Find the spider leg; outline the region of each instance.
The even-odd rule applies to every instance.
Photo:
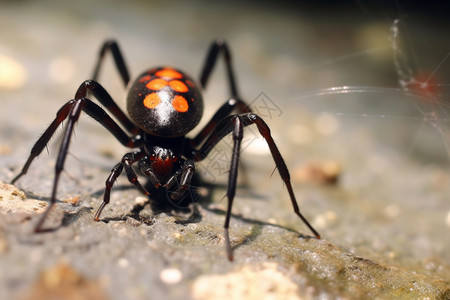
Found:
[[[203,88],[206,88],[207,83],[220,53],[223,53],[228,79],[231,97],[228,101],[223,104],[203,129],[190,141],[190,146],[194,148],[200,145],[209,135],[220,121],[231,114],[233,112],[239,114],[251,112],[250,107],[240,97],[238,92],[234,73],[231,61],[231,54],[226,42],[220,39],[216,39],[211,45],[206,58],[200,77],[200,82]]]
[[[177,177],[180,176],[180,181],[178,187],[169,197],[173,200],[177,200],[181,198],[186,192],[188,189],[195,171],[195,166],[194,161],[189,159],[184,162],[182,169],[179,170],[181,171],[179,174],[177,173],[168,180],[164,186],[168,189],[173,186],[176,182]]]
[[[231,54],[228,47],[227,43],[223,40],[217,38],[211,45],[206,58],[200,77],[200,82],[203,88],[206,88],[207,83],[209,79],[211,72],[217,60],[219,53],[223,53],[225,62],[228,79],[230,87],[231,97],[236,99],[239,98],[234,74],[233,69],[231,63]]]
[[[122,110],[116,103],[109,94],[97,81],[91,80],[85,80],[79,87],[75,95],[74,99],[79,99],[88,97],[88,93],[92,93],[97,100],[115,117],[126,130],[133,134],[139,134],[140,130],[126,115]]]
[[[243,118],[245,127],[251,124],[255,124],[259,131],[266,141],[269,148],[272,156],[280,175],[286,186],[291,200],[294,211],[297,215],[311,231],[317,239],[321,238],[319,233],[314,229],[306,219],[300,212],[299,207],[297,203],[290,179],[290,175],[287,167],[270,133],[270,129],[263,119],[253,113],[245,114],[246,118]]]
[[[118,176],[122,173],[123,169],[123,164],[124,163],[120,162],[119,163],[115,165],[111,171],[110,175],[107,179],[105,183],[105,185],[104,198],[102,203],[99,207],[94,216],[94,220],[99,222],[100,215],[106,205],[110,203],[110,198],[111,190]]]
[[[115,64],[123,82],[125,87],[126,87],[130,80],[130,76],[127,68],[125,62],[124,58],[121,52],[117,42],[114,40],[106,40],[103,44],[99,52],[99,55],[94,70],[92,78],[96,82],[99,76],[100,69],[103,64],[103,61],[107,51],[110,51],[113,57]]]
[[[43,150],[46,146],[58,127],[66,118],[73,119],[72,123],[74,123],[78,120],[79,112],[77,113],[76,120],[74,113],[83,110],[89,115],[101,124],[115,136],[117,140],[125,146],[132,148],[135,147],[141,143],[140,137],[129,137],[105,111],[99,106],[87,98],[84,98],[76,100],[74,99],[69,101],[61,107],[57,113],[55,118],[31,149],[31,153],[21,171],[11,182],[13,184],[21,177],[26,174],[32,162]],[[68,124],[65,132],[73,130],[73,128],[68,126],[74,126]],[[61,150],[65,143],[71,142],[63,140]]]
[[[30,155],[21,171],[12,181],[12,183],[16,182],[21,176],[25,175],[32,162],[42,151],[48,143],[55,131],[64,120],[68,119],[63,138],[59,151],[55,167],[55,174],[51,196],[50,200],[50,204],[35,228],[35,232],[45,231],[42,228],[43,223],[56,201],[56,195],[60,176],[63,169],[69,146],[75,123],[77,122],[82,110],[97,121],[113,134],[123,145],[132,148],[139,146],[142,142],[141,137],[129,137],[125,131],[98,105],[86,98],[81,98],[68,101],[58,112],[56,117],[32,148]]]
[[[282,179],[287,187],[294,211],[297,215],[311,231],[316,238],[320,239],[320,235],[310,224],[300,212],[292,187],[290,179],[290,175],[286,165],[270,133],[270,130],[266,123],[258,116],[252,113],[236,115],[227,117],[220,123],[217,126],[199,150],[194,153],[194,159],[197,161],[204,159],[216,144],[224,137],[231,132],[233,133],[233,139],[234,143],[230,167],[227,192],[228,204],[224,228],[225,241],[227,253],[229,260],[233,259],[232,249],[230,243],[228,230],[231,214],[232,205],[235,194],[238,171],[238,165],[240,153],[240,145],[243,138],[243,128],[250,125],[255,124],[267,143],[274,161]]]
[[[192,160],[188,160],[183,163],[182,167],[179,167],[166,181],[163,186],[167,191],[172,187],[178,182],[178,178],[181,178],[179,184],[178,189],[174,191],[171,195],[167,195],[169,202],[176,207],[178,203],[171,202],[174,200],[179,200],[185,193],[188,188],[195,170],[194,162]],[[152,185],[157,189],[161,187],[162,185],[159,179],[153,170],[151,165],[145,160],[142,160],[139,168],[142,173],[147,177]]]
[[[148,178],[155,188],[157,188],[161,187],[161,183],[156,175],[153,170],[150,164],[148,164],[146,160],[142,160],[142,161],[139,167],[140,171]]]
[[[80,100],[71,102],[73,103],[68,117],[69,118],[57,159],[55,167],[55,174],[53,182],[53,186],[49,205],[37,224],[34,231],[37,232],[41,232],[46,231],[42,227],[43,223],[56,201],[56,194],[60,176],[63,169],[64,164],[73,131],[74,124],[78,119],[80,115],[82,108],[82,103],[81,98]],[[42,149],[44,145],[46,144],[42,144]]]
[[[190,147],[194,148],[198,147],[211,133],[220,121],[231,114],[232,112],[236,112],[239,114],[250,112],[252,111],[247,104],[243,101],[239,99],[234,99],[232,98],[223,104],[217,111],[210,120],[203,128],[190,142]]]
[[[30,165],[34,159],[36,157],[40,154],[45,147],[52,136],[61,123],[62,121],[66,119],[74,104],[74,100],[71,100],[61,107],[57,113],[56,117],[54,120],[45,131],[34,145],[31,150],[30,156],[29,156],[20,173],[12,179],[11,184],[13,184],[22,176],[26,174]]]
[[[105,206],[110,202],[110,198],[111,190],[116,180],[121,173],[125,169],[129,182],[135,185],[144,195],[149,196],[149,192],[143,187],[139,181],[136,173],[132,167],[133,164],[145,156],[145,152],[138,150],[138,151],[130,153],[125,154],[120,162],[113,167],[109,176],[106,181],[105,186],[104,198],[102,203],[98,209],[94,216],[94,220],[99,221],[100,216]]]

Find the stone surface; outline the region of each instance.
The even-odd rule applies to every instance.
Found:
[[[99,283],[87,280],[84,278],[69,266],[64,264],[59,264],[50,269],[43,271],[39,276],[35,284],[28,294],[22,298],[23,300],[30,299],[66,299],[70,300],[83,299],[97,299],[104,300],[108,299],[102,290]]]
[[[249,219],[242,219],[238,216],[230,233],[235,253],[235,262],[231,263],[225,257],[222,223],[223,216],[219,209],[199,209],[202,221],[187,219],[168,213],[153,214],[145,208],[136,219],[123,214],[110,218],[107,223],[92,221],[92,214],[79,209],[77,213],[66,209],[62,226],[54,222],[48,222],[57,229],[49,233],[33,234],[27,230],[42,215],[32,211],[29,218],[19,223],[12,221],[18,212],[8,212],[8,218],[3,218],[0,223],[3,233],[2,240],[8,239],[8,247],[4,247],[0,262],[3,271],[11,265],[15,269],[1,274],[5,283],[20,279],[19,291],[23,289],[24,299],[34,298],[43,299],[53,296],[73,299],[95,295],[106,297],[104,291],[108,291],[111,298],[145,298],[154,293],[177,298],[187,294],[194,299],[272,299],[300,299],[332,295],[347,298],[422,298],[445,299],[449,298],[450,284],[439,277],[396,266],[389,265],[356,255],[324,239],[318,240],[302,235],[286,227]],[[28,275],[20,273],[19,268],[26,268]],[[27,288],[28,280],[34,281],[34,286]],[[14,197],[1,200],[15,202]],[[10,185],[1,185],[11,191]],[[84,275],[93,279],[85,281]],[[151,282],[164,287],[154,287]],[[22,194],[18,191],[9,194]],[[262,289],[261,282],[265,283]]]
[[[399,73],[415,66],[407,53],[401,57],[407,68],[395,65],[392,59],[392,21],[348,7],[331,12],[287,4],[276,7],[260,3],[257,10],[250,4],[203,2],[79,2],[68,4],[50,0],[41,2],[15,1],[0,3],[0,26],[5,29],[0,36],[0,179],[0,263],[0,299],[24,299],[62,295],[67,298],[92,296],[101,299],[205,299],[209,298],[264,299],[309,299],[414,298],[449,299],[450,283],[449,195],[450,189],[447,108],[448,89],[445,84],[450,69],[444,60],[448,51],[447,22],[424,22],[413,9],[399,19],[411,35],[411,49],[419,60],[417,79],[432,73],[422,85],[434,93],[432,98],[418,97],[413,90],[399,89]],[[58,108],[73,96],[80,83],[91,75],[98,49],[105,37],[118,39],[133,76],[149,66],[170,64],[197,75],[211,39],[221,36],[229,42],[241,92],[255,111],[267,121],[291,172],[295,192],[302,212],[322,235],[323,240],[315,240],[293,212],[288,196],[279,178],[265,144],[253,127],[247,128],[243,144],[242,167],[230,228],[235,261],[226,260],[223,229],[226,206],[225,191],[231,139],[227,138],[196,168],[201,180],[190,187],[198,203],[186,209],[156,209],[121,176],[99,223],[92,218],[102,199],[104,184],[110,170],[128,150],[83,114],[76,130],[58,192],[58,201],[44,225],[52,231],[34,235],[33,230],[49,200],[61,129],[27,172],[14,187],[7,184],[19,172],[34,142],[54,117]],[[218,64],[205,94],[205,114],[199,129],[228,97],[222,63]],[[122,107],[123,87],[108,57],[100,80]]]

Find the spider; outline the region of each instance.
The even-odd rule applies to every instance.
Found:
[[[104,127],[123,145],[134,150],[124,155],[119,163],[115,165],[106,181],[103,201],[93,218],[98,221],[103,210],[110,201],[111,190],[115,181],[124,169],[130,183],[146,196],[151,197],[147,188],[140,183],[133,165],[137,164],[139,170],[154,188],[170,191],[170,200],[179,200],[186,194],[195,170],[195,163],[204,159],[225,135],[232,133],[233,143],[232,157],[228,177],[227,196],[228,202],[224,226],[225,247],[228,260],[234,260],[228,231],[233,201],[235,196],[240,150],[244,127],[254,124],[266,141],[277,168],[290,196],[294,212],[307,226],[317,239],[321,239],[319,234],[300,212],[291,184],[288,169],[272,137],[268,126],[239,96],[231,61],[231,55],[227,42],[217,38],[212,44],[207,55],[198,84],[187,74],[177,69],[167,66],[148,69],[140,75],[130,84],[127,99],[128,118],[105,89],[98,83],[97,79],[106,54],[110,52],[125,87],[130,83],[130,76],[118,44],[115,40],[107,40],[102,44],[91,80],[86,80],[79,86],[74,98],[63,105],[57,113],[56,117],[32,147],[31,152],[20,173],[12,181],[12,185],[21,177],[26,174],[32,161],[40,154],[63,121],[68,120],[64,132],[56,163],[50,202],[48,207],[36,225],[35,232],[47,231],[43,228],[44,221],[56,201],[58,185],[68,151],[74,127],[82,111],[89,115]],[[230,92],[230,98],[220,107],[207,124],[194,138],[185,137],[199,122],[203,113],[203,104],[201,89],[206,88],[211,72],[220,54],[224,58]],[[93,95],[104,108],[95,103],[89,98],[89,94]],[[115,121],[105,110],[113,116]]]

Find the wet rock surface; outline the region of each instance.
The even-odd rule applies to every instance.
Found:
[[[249,7],[182,4],[175,11],[171,5],[127,4],[106,5],[101,1],[88,5],[60,6],[51,0],[46,7],[25,1],[0,4],[0,25],[8,29],[0,38],[0,257],[0,299],[46,299],[50,297],[112,299],[310,299],[415,298],[450,299],[450,213],[448,201],[450,186],[445,115],[448,108],[439,102],[432,105],[399,92],[385,91],[323,95],[323,90],[333,86],[396,86],[398,78],[390,55],[369,49],[390,49],[391,24],[368,22],[362,14],[352,15],[345,9],[335,14],[264,8],[257,12]],[[254,128],[247,128],[243,143],[242,168],[229,232],[236,260],[229,262],[226,257],[223,233],[226,205],[225,194],[231,139],[225,139],[209,157],[197,165],[198,180],[191,187],[195,202],[185,209],[163,208],[152,204],[129,184],[125,176],[120,176],[99,223],[92,219],[103,198],[104,183],[112,168],[127,151],[97,124],[83,115],[77,127],[58,192],[58,200],[45,222],[48,232],[36,234],[32,231],[48,205],[53,178],[53,170],[62,131],[58,130],[48,147],[32,164],[28,173],[13,186],[7,184],[20,170],[34,142],[54,117],[58,108],[71,97],[82,81],[90,76],[98,49],[105,38],[115,37],[119,41],[133,75],[150,65],[171,64],[198,74],[210,41],[217,36],[226,37],[231,47],[240,89],[252,106],[268,123],[290,170],[295,193],[302,212],[322,235],[322,240],[315,239],[294,213],[288,195],[279,177],[266,146]],[[430,58],[430,72],[446,55],[433,53],[437,49],[448,49],[444,32],[409,22],[408,28],[419,38],[425,36],[433,47],[422,49],[420,58]],[[225,100],[227,91],[223,68],[219,65],[204,96],[207,100],[201,127]],[[116,100],[124,93],[111,61],[106,61],[101,80]],[[226,12],[236,20],[213,18],[217,11]],[[7,81],[2,79],[1,66],[10,70]],[[445,65],[434,74],[447,78]],[[360,60],[351,53],[367,53]]]

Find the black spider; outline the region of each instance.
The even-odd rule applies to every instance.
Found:
[[[32,148],[31,153],[22,170],[12,181],[13,183],[26,173],[31,163],[44,149],[57,128],[64,120],[68,119],[56,164],[54,182],[49,206],[35,227],[36,232],[44,231],[42,226],[51,208],[55,204],[58,184],[67,154],[74,126],[83,111],[93,118],[111,132],[120,143],[127,147],[137,149],[132,152],[126,153],[118,164],[114,166],[107,180],[103,202],[94,217],[97,222],[102,211],[109,202],[112,186],[124,169],[130,181],[144,194],[151,197],[147,189],[139,182],[132,165],[138,163],[139,169],[154,187],[169,190],[172,201],[182,198],[189,187],[195,168],[195,162],[203,160],[220,140],[231,132],[233,137],[233,149],[228,181],[227,194],[228,204],[224,227],[226,249],[229,260],[233,260],[228,231],[238,172],[238,164],[244,127],[254,124],[267,143],[280,175],[286,186],[295,212],[319,240],[320,235],[300,213],[291,184],[288,169],[270,133],[270,129],[262,119],[251,111],[249,107],[239,96],[231,63],[230,51],[226,43],[221,40],[214,41],[208,53],[200,78],[200,84],[180,70],[169,67],[162,67],[150,69],[141,74],[130,86],[127,98],[127,109],[130,119],[122,111],[103,87],[96,81],[105,55],[110,50],[124,85],[128,86],[130,77],[122,55],[116,42],[110,39],[103,44],[93,75],[93,79],[84,81],[78,89],[73,100],[69,101],[60,108],[56,117]],[[220,53],[224,56],[231,96],[219,109],[204,128],[193,138],[185,137],[200,121],[203,111],[203,104],[201,89],[206,87],[211,72]],[[105,110],[88,98],[88,93],[92,94],[113,116],[119,123],[112,119]]]

